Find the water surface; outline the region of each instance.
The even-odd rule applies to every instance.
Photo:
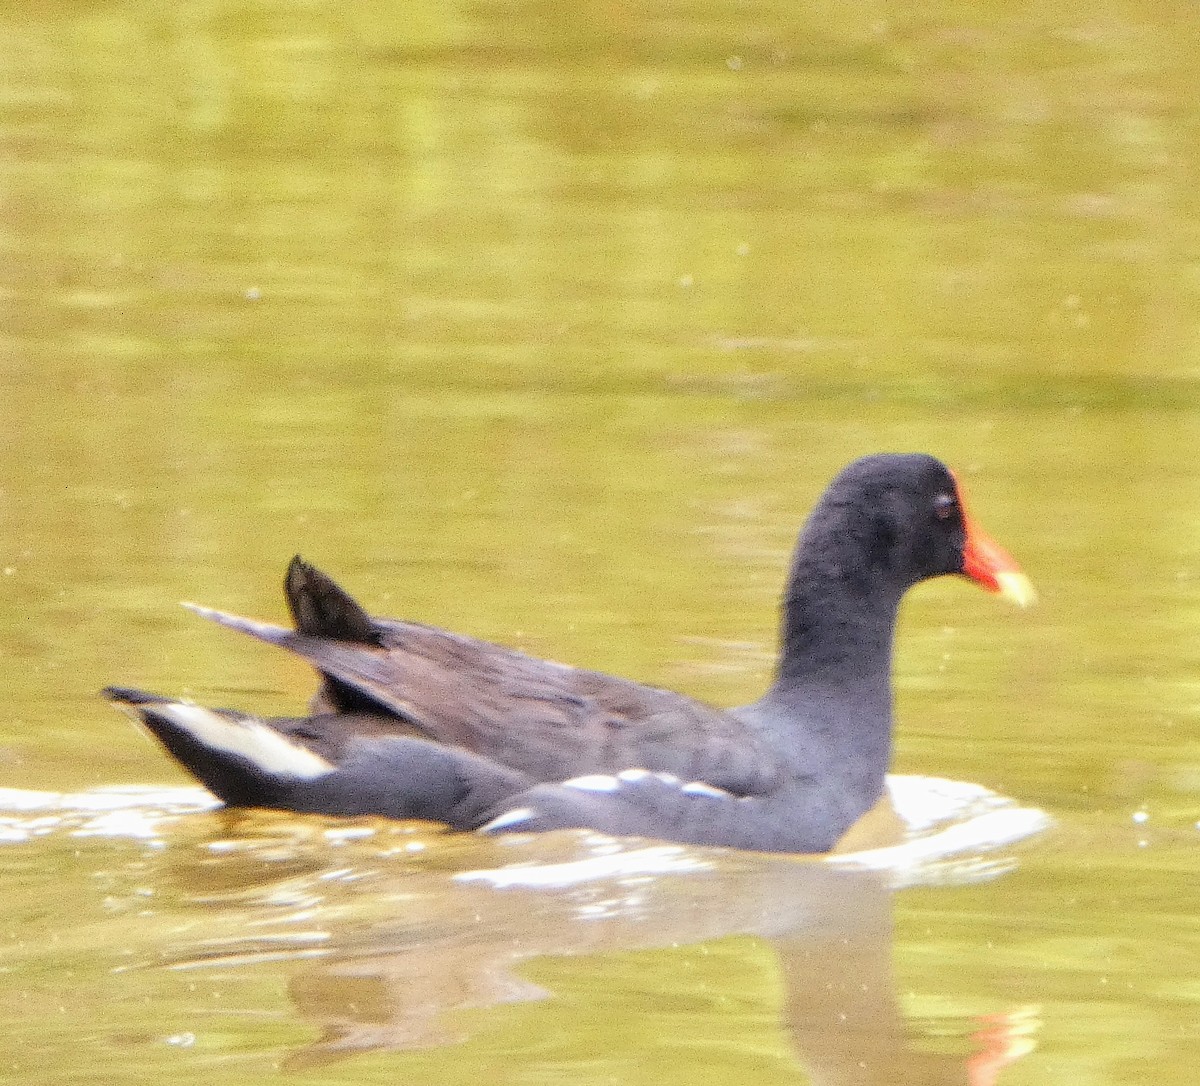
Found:
[[[1197,1042],[1200,571],[1198,170],[1194,13],[1168,5],[1008,8],[951,2],[902,18],[872,7],[807,8],[789,4],[343,6],[277,3],[10,5],[0,15],[0,644],[6,711],[0,725],[0,787],[74,794],[118,784],[188,785],[162,753],[96,696],[117,681],[267,712],[296,711],[311,688],[303,667],[189,617],[178,599],[279,619],[282,570],[295,551],[330,570],[374,611],[422,620],[734,705],[756,697],[772,669],[776,599],[796,527],[829,478],[846,460],[877,449],[930,450],[960,470],[979,520],[1021,559],[1044,599],[1021,614],[955,580],[920,587],[905,606],[897,647],[897,770],[978,783],[1053,816],[1056,828],[980,861],[979,875],[894,887],[862,872],[709,854],[703,867],[561,889],[502,888],[454,876],[514,861],[499,845],[402,826],[180,809],[143,836],[60,818],[0,843],[0,1074],[18,1082],[549,1082],[1192,1083]],[[569,862],[579,841],[524,844],[521,863]]]

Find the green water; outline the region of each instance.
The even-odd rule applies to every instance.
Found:
[[[872,884],[814,889],[852,922],[825,937],[787,910],[815,892],[793,868],[728,857],[705,879],[652,878],[613,903],[580,892],[507,893],[450,877],[499,860],[495,845],[400,825],[360,840],[321,820],[192,813],[152,840],[62,830],[0,846],[0,1079],[17,1083],[827,1083],[1192,1084],[1200,1032],[1200,828],[1200,273],[1200,119],[1194,94],[1200,14],[1181,6],[933,4],[917,9],[763,3],[341,5],[307,2],[46,5],[20,0],[0,13],[0,787],[62,791],[187,779],[95,693],[115,681],[268,712],[297,711],[312,687],[305,668],[196,620],[175,605],[182,598],[277,620],[283,567],[297,550],[332,572],[373,610],[446,626],[732,705],[756,697],[772,668],[776,596],[798,523],[832,474],[851,457],[879,449],[930,450],[959,469],[978,519],[1023,562],[1043,600],[1021,614],[955,580],[920,587],[906,605],[897,647],[897,769],[978,782],[1052,813],[1057,829],[1015,849],[1017,869],[988,881],[880,893]],[[1000,1047],[1000,1070],[970,1064]]]

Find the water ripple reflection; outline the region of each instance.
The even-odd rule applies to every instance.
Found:
[[[433,825],[220,809],[203,790],[126,788],[68,794],[0,790],[0,842],[68,854],[104,897],[93,921],[57,923],[52,941],[11,949],[6,969],[27,977],[109,947],[108,976],[151,992],[183,1027],[159,1042],[203,1052],[209,1041],[196,992],[246,990],[281,971],[294,1013],[318,1034],[274,1055],[288,1070],[308,1069],[367,1052],[425,1050],[474,1039],[487,1020],[465,1012],[533,1004],[569,1007],[577,967],[621,971],[627,954],[638,977],[644,955],[684,955],[695,967],[726,954],[769,954],[782,989],[783,1026],[796,1059],[832,1075],[872,1066],[888,1076],[911,1070],[915,1081],[981,1081],[1032,1047],[1038,1016],[1022,1003],[974,1025],[968,1053],[929,1052],[909,1040],[891,976],[893,889],[995,878],[1017,862],[1008,847],[1049,824],[1047,816],[975,785],[932,778],[892,777],[889,791],[906,830],[905,841],[824,860],[615,839],[580,831],[494,838],[449,833]],[[704,994],[686,977],[670,980],[679,962],[658,975],[659,999],[688,1007]]]

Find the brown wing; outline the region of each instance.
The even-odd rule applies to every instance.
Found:
[[[674,692],[530,657],[516,650],[419,624],[371,618],[328,577],[296,559],[289,570],[286,592],[301,632],[196,607],[196,613],[294,652],[309,661],[325,677],[321,708],[386,711],[434,740],[459,746],[542,780],[552,781],[592,773],[610,773],[633,767],[674,773],[686,780],[702,780],[741,795],[768,790],[774,778],[753,734],[734,716]]]
[[[370,646],[317,637],[207,609],[193,608],[198,614],[301,655],[339,689],[348,688],[378,710],[398,716],[408,727],[440,742],[457,745],[545,781],[639,767],[704,781],[738,794],[756,793],[768,787],[755,738],[735,717],[673,692],[537,659],[498,645],[415,624],[375,620],[383,644]]]

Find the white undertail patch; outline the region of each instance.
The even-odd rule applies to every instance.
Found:
[[[318,778],[332,772],[336,767],[321,756],[294,742],[260,722],[251,719],[231,720],[200,706],[171,703],[148,706],[149,711],[165,718],[191,735],[195,740],[211,749],[243,757],[265,772],[276,776],[307,780]]]

